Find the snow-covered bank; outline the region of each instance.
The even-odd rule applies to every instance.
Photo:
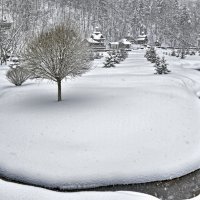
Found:
[[[162,76],[153,75],[154,70],[151,64],[144,59],[144,51],[138,51],[131,54],[127,60],[113,69],[105,69],[98,67],[81,78],[67,83],[63,89],[65,101],[59,103],[55,102],[56,90],[52,84],[31,82],[21,87],[11,87],[8,82],[1,78],[1,87],[4,92],[0,94],[0,171],[1,175],[15,180],[47,187],[58,187],[62,189],[74,189],[108,185],[147,182],[174,178],[186,174],[200,168],[200,122],[200,102],[196,95],[199,87],[198,77],[200,73],[189,69],[185,70],[177,66],[170,75]]]
[[[67,193],[63,193],[55,192],[39,188],[38,188],[11,183],[10,183],[3,181],[0,180],[0,199],[3,200],[56,200],[123,200],[158,200],[157,198],[144,194],[139,193],[122,191],[116,192],[87,192]],[[193,198],[189,200],[200,200],[200,196]]]
[[[0,199],[3,200],[123,200],[156,200],[157,198],[143,194],[136,193],[130,192],[93,192],[71,193],[59,193],[37,188],[25,186],[11,183],[4,182],[0,180]]]

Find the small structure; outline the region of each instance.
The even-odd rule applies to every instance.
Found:
[[[109,45],[110,49],[116,50],[114,49],[119,49],[119,42],[110,42]]]
[[[137,41],[137,44],[143,45],[147,45],[148,41],[148,39],[147,35],[144,34],[144,32],[140,35],[139,35],[136,41]]]
[[[105,43],[105,39],[102,34],[99,30],[99,29],[100,28],[96,27],[94,32],[91,36],[91,37],[86,39],[85,41],[89,44],[87,45],[89,46],[95,51],[105,51],[106,48]]]
[[[119,48],[130,49],[132,44],[131,42],[124,38],[125,39],[121,39],[119,42]]]
[[[133,44],[137,43],[136,42],[135,38],[131,36],[128,36],[124,38],[126,39],[132,43]]]

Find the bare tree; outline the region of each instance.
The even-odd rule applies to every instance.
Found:
[[[57,83],[58,89],[58,101],[62,101],[61,92],[61,86],[62,80],[69,77],[73,77],[80,76],[90,68],[89,56],[88,52],[88,48],[82,40],[81,35],[78,29],[71,21],[66,24],[56,25],[56,26],[42,33],[35,37],[32,41],[28,43],[26,48],[23,54],[23,57],[26,63],[25,66],[28,66],[29,71],[36,77],[53,81]]]

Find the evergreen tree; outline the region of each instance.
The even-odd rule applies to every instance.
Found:
[[[122,48],[120,52],[122,60],[125,60],[128,56],[128,54],[126,50],[123,49]]]
[[[114,64],[119,64],[121,62],[120,55],[121,54],[115,54],[117,55],[113,55],[113,58]]]
[[[159,56],[156,56],[155,63],[154,67],[156,68],[155,71],[156,69],[156,74],[162,74],[161,61]]]
[[[157,57],[156,51],[154,47],[152,47],[148,50],[147,51],[145,56],[147,59],[147,60],[153,63],[157,62],[156,61],[156,57]]]
[[[104,68],[108,68],[115,67],[115,63],[114,59],[115,55],[110,54],[107,58],[106,56],[106,62],[104,64]]]
[[[159,56],[156,57],[155,68],[156,68],[155,71],[156,69],[156,74],[160,74],[159,75],[163,74],[167,74],[171,71],[169,70],[168,70],[167,66],[169,65],[167,64],[164,55],[161,60]]]

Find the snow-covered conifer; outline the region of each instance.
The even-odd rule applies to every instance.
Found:
[[[169,70],[168,70],[167,66],[169,65],[167,64],[164,55],[161,60],[159,56],[156,57],[155,68],[156,68],[155,71],[156,69],[156,74],[160,74],[159,75],[163,74],[167,74],[171,71]]]
[[[106,61],[104,62],[104,66],[102,67],[107,68],[115,67],[115,62],[114,58],[115,60],[115,55],[110,54],[107,58],[106,56]]]

